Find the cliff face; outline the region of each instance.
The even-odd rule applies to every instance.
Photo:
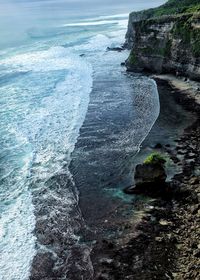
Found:
[[[131,53],[126,63],[128,70],[135,71],[149,71],[159,73],[173,73],[182,75],[196,80],[200,80],[200,12],[157,16],[152,16],[152,9],[147,12],[145,11],[137,13],[132,13],[129,18],[129,22],[128,31],[126,37],[126,42],[129,48],[131,48]]]

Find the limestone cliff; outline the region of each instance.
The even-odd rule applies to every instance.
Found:
[[[172,12],[167,5],[173,2],[173,4],[181,0],[173,0],[162,6],[156,9],[152,9],[145,11],[130,14],[128,30],[126,37],[126,44],[131,50],[130,55],[126,62],[128,70],[137,71],[149,71],[159,73],[173,73],[182,75],[193,79],[200,80],[200,5],[187,6],[184,10]],[[191,4],[192,1],[188,2]]]

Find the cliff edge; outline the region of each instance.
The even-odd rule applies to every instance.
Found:
[[[199,0],[169,0],[167,3],[157,8],[131,13],[129,17],[129,21],[128,30],[126,36],[126,46],[131,49],[130,55],[126,62],[127,70],[137,72],[146,71],[156,73],[171,73],[191,78],[189,79],[200,80],[200,7]]]

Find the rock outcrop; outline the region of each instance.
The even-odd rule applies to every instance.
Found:
[[[173,73],[177,75],[185,76],[195,80],[200,80],[200,5],[195,6],[191,6],[183,13],[174,13],[170,14],[171,9],[166,9],[159,8],[130,14],[128,29],[126,37],[126,46],[132,49],[129,57],[126,62],[127,69],[130,71],[134,71],[138,72],[143,71],[149,71],[155,73]],[[161,11],[167,11],[170,13],[163,16]],[[180,0],[174,1],[170,1],[171,2],[179,4]],[[190,1],[190,3],[197,1]]]
[[[154,164],[155,163],[151,163],[147,164],[140,164],[136,166],[135,175],[135,183],[137,187],[141,187],[151,185],[155,185],[163,183],[165,183],[165,181],[167,177],[164,166],[163,165],[158,163]]]
[[[138,164],[135,169],[134,180],[135,178],[135,185],[127,188],[123,191],[128,194],[144,194],[152,196],[163,195],[167,193],[168,191],[168,185],[166,184],[166,180],[167,176],[165,168],[165,159],[163,158],[158,154],[151,154],[143,164]]]

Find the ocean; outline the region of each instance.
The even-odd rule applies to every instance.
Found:
[[[128,19],[128,13],[116,13],[120,10],[89,10],[83,14],[77,13],[76,9],[68,10],[64,2],[44,1],[12,1],[4,10],[12,12],[16,6],[12,24],[5,30],[8,19],[5,13],[2,22],[4,40],[0,40],[0,159],[0,280],[53,279],[92,279],[93,271],[90,255],[92,244],[81,242],[81,229],[87,226],[79,201],[80,193],[82,193],[82,204],[91,202],[94,197],[101,192],[108,189],[114,192],[131,180],[131,162],[159,114],[159,102],[156,84],[150,79],[139,75],[127,74],[125,68],[120,65],[128,56],[129,50],[121,52],[107,51],[107,47],[117,47],[123,45]]]

